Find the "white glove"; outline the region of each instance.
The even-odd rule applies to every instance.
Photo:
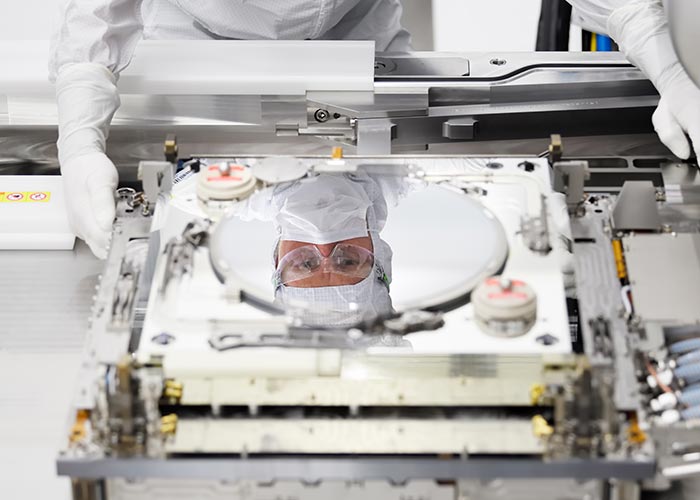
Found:
[[[688,159],[691,153],[691,146],[685,134],[689,135],[697,157],[700,157],[700,90],[689,77],[679,63],[677,68],[669,73],[669,77],[664,84],[663,90],[660,89],[661,97],[658,107],[653,116],[654,127],[662,142],[679,158]]]
[[[62,164],[61,168],[68,207],[68,215],[71,228],[77,236],[86,242],[95,256],[101,259],[106,258],[115,212],[115,200],[114,195],[118,180],[117,169],[104,153],[94,152],[72,158]]]
[[[116,88],[116,78],[105,66],[89,63],[68,64],[60,69],[56,82],[56,89],[59,124],[59,139],[58,143],[59,157],[68,203],[68,217],[75,235],[86,241],[97,258],[105,258],[115,212],[114,195],[118,180],[116,168],[104,153],[109,124],[120,102]]]
[[[653,117],[653,123],[661,141],[678,157],[688,159],[691,150],[685,133],[690,135],[696,150],[700,153],[700,91],[692,82],[679,62],[670,37],[666,15],[661,0],[569,0],[574,6],[583,27],[599,33],[608,33],[619,45],[621,50],[630,61],[642,70],[655,86],[661,95],[659,106]]]
[[[696,150],[700,151],[700,91],[689,78],[679,61],[672,44],[665,12],[660,0],[629,0],[624,6],[616,8],[607,20],[608,33],[615,39],[629,60],[640,68],[653,83],[661,95],[660,103],[653,117],[654,126],[662,142],[678,157],[686,159],[690,156],[691,148],[685,133],[690,135]]]

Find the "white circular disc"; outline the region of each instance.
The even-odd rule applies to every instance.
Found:
[[[251,167],[254,176],[268,185],[294,181],[303,177],[308,173],[308,166],[304,165],[300,160],[292,157],[268,157],[258,161]]]
[[[273,247],[278,237],[272,222],[256,220],[245,221],[234,215],[227,215],[218,223],[211,236],[210,247],[212,265],[217,273],[223,279],[230,269],[242,283],[244,289],[256,291],[256,295],[271,303],[274,299],[274,291],[271,279],[274,270],[273,257]]]
[[[507,257],[508,247],[504,230],[497,218],[478,201],[467,195],[436,185],[432,185],[422,191],[416,192],[401,200],[398,206],[389,208],[388,222],[380,235],[393,249],[391,296],[394,308],[398,311],[413,309],[438,308],[466,297],[484,278],[496,274],[503,266]],[[278,238],[272,222],[257,221],[244,221],[233,215],[228,215],[220,222],[211,238],[210,245],[214,268],[221,276],[228,269],[233,270],[246,289],[252,289],[272,302],[274,295],[271,279],[273,272],[273,246]]]
[[[390,210],[387,223],[381,235],[393,249],[393,279],[390,296],[396,310],[433,307],[451,302],[466,295],[485,278],[498,272],[504,265],[509,250],[505,232],[499,220],[478,201],[467,195],[439,185],[432,185],[424,190],[412,194]]]

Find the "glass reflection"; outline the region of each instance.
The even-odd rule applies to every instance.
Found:
[[[273,250],[273,264],[272,281],[274,289],[275,304],[281,306],[302,323],[313,326],[348,326],[389,316],[394,313],[390,294],[392,250],[380,236],[387,219],[387,200],[397,199],[405,189],[403,178],[388,176],[372,176],[363,172],[349,174],[322,174],[281,185],[258,193],[250,198],[245,217],[271,220],[275,226],[277,237]]]
[[[370,321],[393,314],[390,292],[392,251],[389,246],[378,236],[386,221],[387,204],[379,183],[369,175],[324,174],[295,182],[278,190],[273,197],[278,209],[275,222],[279,236],[275,266],[275,276],[281,277],[288,274],[291,281],[280,279],[275,282],[275,301],[307,324],[314,325],[348,326],[363,321]]]

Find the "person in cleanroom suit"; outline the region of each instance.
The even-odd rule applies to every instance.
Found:
[[[399,200],[423,188],[424,184],[418,180],[388,175],[371,175],[361,169],[353,173],[325,173],[278,185],[257,192],[236,208],[236,215],[244,220],[270,220],[276,228],[277,237],[273,247],[273,281],[275,302],[305,324],[316,326],[330,325],[346,327],[391,316],[393,312],[390,290],[393,253],[388,243],[379,236],[385,226],[390,207],[398,204]]]
[[[116,83],[120,72],[127,66],[140,39],[314,39],[375,40],[377,51],[409,51],[411,38],[401,25],[400,0],[64,0],[61,23],[53,39],[50,60],[50,78],[55,79],[59,117],[59,160],[66,188],[70,223],[77,236],[85,240],[97,257],[105,257],[114,215],[114,192],[118,179],[116,169],[104,152],[110,122],[119,105]],[[595,32],[608,34],[617,42],[624,54],[647,75],[662,95],[653,123],[661,140],[679,157],[688,159],[693,145],[696,151],[700,148],[700,92],[683,69],[673,49],[661,0],[569,0],[575,7],[581,24]]]
[[[109,124],[120,103],[116,85],[120,73],[129,63],[140,39],[197,40],[207,39],[330,40],[374,40],[378,51],[409,51],[411,38],[400,22],[402,10],[398,0],[64,0],[61,23],[53,38],[49,66],[51,79],[55,79],[59,117],[59,160],[66,188],[70,223],[75,233],[87,242],[95,255],[104,259],[114,216],[114,192],[118,180],[116,168],[104,152]]]

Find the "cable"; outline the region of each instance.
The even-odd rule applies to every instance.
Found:
[[[669,348],[669,352],[673,354],[683,354],[700,349],[700,338],[694,338],[690,339],[681,341],[671,344]]]
[[[686,364],[700,361],[700,350],[695,350],[682,355],[676,359],[676,364],[679,366],[686,365]]]
[[[632,316],[633,312],[633,307],[629,295],[631,289],[629,285],[621,287],[621,293],[622,301],[624,305],[626,311],[629,316]]]
[[[696,386],[694,387],[688,388],[682,391],[679,396],[679,401],[683,404],[689,407],[696,406],[700,405],[700,387]]]
[[[596,42],[596,46],[595,50],[601,52],[607,52],[612,51],[612,41],[609,37],[600,34],[596,34],[595,37]]]
[[[656,371],[652,365],[648,358],[645,358],[646,367],[651,376],[654,378],[659,388],[660,388],[665,392],[669,393],[673,393],[674,391],[660,380]]]
[[[700,406],[694,406],[692,407],[691,407],[681,411],[680,414],[683,420],[689,420],[696,419],[700,418]]]
[[[678,378],[683,379],[686,383],[691,384],[695,382],[700,382],[700,363],[692,363],[677,367],[674,371],[675,376]]]
[[[542,0],[541,9],[536,42],[536,51],[569,51],[569,37],[571,21],[572,6],[565,0]]]

